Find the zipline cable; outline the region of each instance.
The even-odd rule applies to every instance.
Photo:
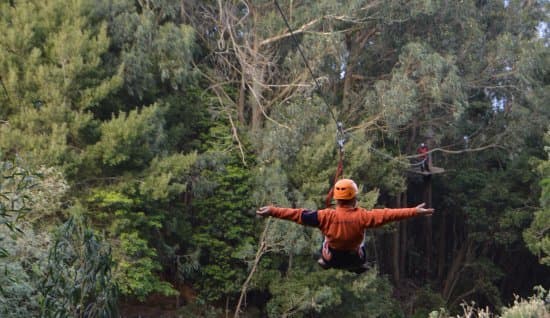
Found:
[[[339,123],[336,117],[329,104],[325,96],[322,94],[320,85],[311,68],[301,48],[299,43],[296,38],[292,28],[289,23],[284,13],[277,0],[274,0],[275,5],[277,8],[289,31],[291,37],[307,68],[313,79],[319,94],[323,100],[327,107],[330,113],[332,118],[338,127]]]
[[[322,94],[321,87],[303,51],[302,50],[300,45],[295,36],[294,32],[277,0],[273,0],[289,32],[291,37],[309,72],[314,82],[319,95],[324,102],[329,112],[337,127],[336,136],[336,142],[338,147],[339,159],[334,179],[334,185],[343,173],[344,149],[344,144],[346,140],[346,136],[344,131],[343,124],[339,121],[337,119],[326,97]],[[334,189],[332,185],[325,200],[327,208],[330,207],[332,196]]]
[[[284,13],[277,0],[274,0],[274,3],[277,8],[289,31],[291,37],[305,64],[307,68],[313,79],[319,94],[326,105],[330,113],[332,118],[337,126],[337,143],[342,154],[343,150],[343,146],[345,142],[345,134],[342,123],[338,121],[327,100],[325,96],[322,94],[319,82],[317,80],[301,48],[299,43],[296,38],[292,28],[289,23]],[[397,160],[379,151],[371,146],[370,149],[379,154],[392,160]],[[337,176],[334,178],[337,179],[339,169],[337,169]]]
[[[346,135],[341,122],[336,117],[327,99],[321,90],[321,87],[302,49],[282,9],[277,0],[274,0],[274,3],[281,16],[300,55],[314,82],[319,95],[325,104],[329,112],[337,127],[337,142],[341,159],[343,158],[343,146],[348,135]],[[387,154],[371,146],[368,148],[377,154],[390,160],[395,161],[415,167],[422,165],[425,160],[415,163],[407,162]],[[448,153],[459,153],[473,151],[483,150],[487,148],[498,147],[498,145],[491,144],[485,147],[481,147],[477,149],[470,149],[454,151],[442,149],[443,148],[432,149],[429,153],[440,151]],[[403,157],[405,159],[417,158],[421,155],[412,155]],[[338,174],[335,178],[335,181],[338,177]]]

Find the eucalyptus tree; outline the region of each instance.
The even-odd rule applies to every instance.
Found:
[[[410,282],[433,284],[424,295],[439,291],[444,302],[455,304],[464,296],[481,296],[498,305],[497,282],[504,280],[497,255],[520,242],[518,234],[531,221],[538,196],[535,173],[528,172],[528,157],[542,157],[541,136],[548,123],[547,39],[539,37],[536,27],[548,11],[543,1],[329,1],[245,1],[143,0],[81,1],[11,1],[0,5],[0,58],[0,149],[10,156],[21,154],[40,164],[61,166],[70,184],[71,202],[81,201],[96,226],[102,226],[113,245],[113,259],[120,265],[112,274],[124,294],[144,299],[153,292],[175,295],[175,286],[159,278],[161,271],[168,280],[189,283],[199,288],[202,300],[241,304],[248,293],[267,293],[272,297],[261,310],[272,315],[322,315],[377,307],[379,316],[391,312],[391,302],[373,297],[377,285],[389,296],[391,290],[384,280],[340,276],[334,284],[325,282],[331,274],[316,272],[310,259],[320,240],[311,230],[253,222],[253,206],[273,202],[320,208],[335,174],[338,152],[335,137],[339,121],[345,129],[345,174],[357,178],[366,205],[406,204],[407,180],[404,173],[417,143],[426,140],[453,173],[434,180],[436,201],[444,212],[434,218],[434,231],[418,231],[403,225],[376,233],[373,250],[383,273],[391,273],[395,284]],[[269,241],[259,237],[265,227],[271,229]],[[429,249],[431,238],[438,238],[437,248]],[[419,200],[418,193],[409,191],[410,200]],[[261,250],[263,241],[271,250]],[[311,272],[318,280],[305,278]]]
[[[337,156],[333,140],[336,129],[331,114],[344,122],[348,135],[347,148],[357,153],[345,158],[352,168],[346,171],[365,180],[369,187],[388,182],[381,194],[397,197],[405,204],[405,179],[402,174],[409,158],[399,155],[413,153],[417,144],[425,140],[450,167],[460,166],[464,173],[443,179],[448,185],[441,186],[441,192],[455,202],[448,210],[459,211],[459,217],[443,212],[433,231],[412,231],[401,225],[392,240],[408,246],[384,246],[399,251],[386,254],[394,258],[392,271],[394,280],[432,278],[448,303],[469,295],[482,295],[498,306],[499,295],[496,284],[504,279],[498,269],[498,259],[486,246],[498,246],[504,250],[509,242],[518,243],[519,236],[512,234],[523,227],[534,211],[526,211],[518,218],[511,218],[522,203],[531,204],[534,196],[528,193],[535,180],[532,174],[526,175],[520,183],[525,191],[518,191],[504,201],[510,206],[497,206],[484,201],[499,192],[498,185],[511,189],[518,185],[512,181],[525,167],[525,160],[503,160],[532,151],[540,157],[540,148],[536,145],[548,121],[548,110],[544,103],[547,67],[544,39],[538,37],[537,26],[544,18],[545,6],[543,2],[494,1],[476,2],[421,1],[409,4],[393,1],[350,4],[351,12],[335,4],[324,12],[318,12],[325,2],[311,4],[312,9],[301,15],[296,14],[306,2],[280,1],[282,10],[296,30],[298,45],[289,34],[268,3],[251,4],[243,1],[210,7],[209,37],[213,54],[223,61],[224,68],[216,72],[232,90],[227,93],[218,86],[213,87],[222,102],[236,110],[235,117],[252,128],[259,124],[254,118],[264,118],[266,128],[258,148],[260,159],[269,164],[282,159],[291,186],[300,192],[290,196],[292,200],[311,195],[316,206],[334,171]],[[293,83],[283,77],[289,76],[306,85],[281,96],[268,89],[270,82],[282,79],[284,84]],[[438,249],[419,248],[413,250],[422,257],[415,259],[407,248],[411,243],[406,237],[422,241],[438,238]],[[488,191],[482,200],[467,205],[463,187]],[[495,162],[507,162],[509,168],[489,176],[483,173],[472,179],[480,169],[485,171]],[[481,233],[494,223],[501,224],[496,241]],[[312,89],[317,88],[308,69],[309,65],[320,86],[321,98],[311,98]],[[262,35],[262,23],[270,26],[265,33],[275,30],[279,37]],[[464,255],[481,258],[473,267]],[[437,266],[426,265],[425,260],[437,257]],[[452,235],[447,231],[454,226],[465,230]],[[264,50],[260,49],[267,39],[275,40]],[[415,275],[417,267],[426,268],[420,277]],[[305,53],[306,61],[301,59],[299,45]],[[527,148],[530,139],[536,143]]]

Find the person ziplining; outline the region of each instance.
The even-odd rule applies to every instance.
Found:
[[[357,273],[361,273],[367,270],[366,253],[364,242],[366,229],[381,226],[387,223],[401,220],[421,215],[430,215],[434,212],[434,208],[425,208],[425,202],[412,208],[384,209],[376,209],[368,210],[358,206],[357,196],[358,188],[355,182],[350,179],[337,179],[341,176],[343,169],[343,150],[346,135],[342,124],[337,119],[324,95],[320,94],[337,126],[337,142],[339,149],[339,161],[334,186],[327,197],[327,208],[313,211],[301,208],[289,208],[270,206],[264,206],[255,211],[257,215],[264,217],[268,216],[291,221],[307,226],[317,227],[324,234],[324,240],[321,247],[321,256],[318,260],[318,264],[325,269],[332,268],[345,269]],[[275,1],[275,5],[279,11],[304,62],[311,75],[318,90],[320,93],[320,87],[306,58],[279,4]],[[336,207],[332,208],[330,204],[330,199],[336,200]],[[427,149],[425,155],[428,156]]]
[[[336,201],[336,207],[313,211],[301,208],[289,208],[270,206],[261,207],[256,211],[257,215],[265,217],[269,216],[294,222],[307,226],[317,227],[324,234],[324,240],[321,247],[321,256],[318,260],[318,264],[325,269],[331,268],[344,269],[357,273],[361,273],[367,270],[366,253],[364,245],[365,229],[376,227],[392,222],[421,215],[430,215],[434,212],[434,208],[424,208],[425,202],[412,208],[384,209],[376,209],[368,210],[358,206],[357,198],[358,188],[355,182],[350,179],[342,179],[337,181],[334,187],[333,197]]]

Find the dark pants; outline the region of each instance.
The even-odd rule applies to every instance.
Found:
[[[362,245],[359,250],[355,251],[341,251],[335,250],[327,246],[325,246],[329,251],[331,256],[329,260],[328,260],[323,256],[322,257],[328,268],[332,268],[348,270],[357,273],[361,273],[367,270],[366,261],[366,248]],[[323,246],[321,250],[321,255],[327,255],[323,251]]]
[[[420,167],[421,167],[421,171],[425,171],[429,172],[430,171],[429,167],[429,163],[427,158],[423,160]]]

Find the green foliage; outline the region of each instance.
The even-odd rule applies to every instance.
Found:
[[[272,117],[278,122],[285,123],[286,127],[270,123],[266,123],[266,129],[261,132],[261,138],[252,141],[262,142],[257,147],[262,150],[259,160],[265,160],[270,161],[274,159],[279,160],[285,166],[294,163],[299,152],[309,143],[311,138],[323,130],[324,126],[328,119],[329,114],[322,101],[317,97],[309,97],[309,98],[288,102],[278,108],[273,110]],[[333,135],[329,139],[334,142]]]
[[[162,158],[155,158],[151,163],[144,180],[140,187],[140,193],[146,198],[153,201],[162,202],[166,202],[177,199],[181,194],[189,191],[190,183],[189,183],[191,168],[197,160],[197,153],[191,153],[187,155],[176,154]]]
[[[108,224],[106,228],[108,237],[113,241],[113,259],[117,264],[113,272],[113,278],[119,287],[122,294],[136,297],[142,300],[151,293],[158,292],[168,295],[173,295],[174,291],[169,283],[161,281],[157,274],[161,267],[157,259],[158,253],[151,245],[148,239],[148,233],[157,230],[162,227],[161,216],[148,215],[140,210],[141,202],[117,191],[98,190],[90,196],[89,203],[96,209],[94,217],[99,223]]]
[[[393,306],[390,295],[391,291],[390,284],[384,279],[377,277],[377,273],[374,269],[363,275],[358,275],[334,270],[324,271],[312,271],[307,267],[295,267],[284,277],[274,278],[270,287],[272,297],[267,306],[268,317],[279,317],[289,315],[299,317],[307,317],[313,315],[321,317],[332,317],[336,316],[347,317],[363,317],[367,312],[369,317],[383,317],[393,314],[398,316],[398,312]]]
[[[140,300],[144,300],[147,295],[156,292],[166,295],[178,295],[169,283],[161,281],[155,273],[161,270],[160,264],[156,261],[157,253],[149,246],[148,241],[140,237],[139,233],[135,232],[121,234],[116,259],[118,263],[114,277],[116,281],[120,283],[120,289],[123,294],[137,297]]]
[[[244,245],[251,245],[254,241],[254,228],[252,213],[254,206],[250,198],[251,188],[249,171],[240,164],[233,158],[225,156],[221,153],[204,154],[198,165],[202,171],[201,175],[203,188],[194,190],[196,197],[192,204],[193,217],[191,222],[198,225],[193,230],[192,243],[201,251],[200,262],[202,275],[195,278],[202,298],[210,301],[219,299],[226,294],[234,293],[238,291],[246,273],[237,252]],[[221,163],[215,161],[222,159]]]
[[[540,182],[541,190],[540,204],[541,210],[536,211],[532,223],[523,233],[523,237],[528,247],[539,259],[540,263],[550,266],[550,147],[545,147],[548,154],[548,159],[539,163],[538,169],[542,178]],[[546,133],[547,144],[550,144],[550,132]]]
[[[456,191],[455,198],[456,202],[468,216],[467,222],[469,226],[471,238],[480,242],[494,240],[501,244],[517,243],[520,238],[517,234],[517,229],[526,225],[529,218],[529,212],[521,209],[530,199],[533,204],[535,199],[528,185],[534,181],[534,174],[525,172],[524,167],[514,167],[512,163],[506,171],[494,170],[489,170],[468,169],[457,175],[452,183],[451,191]],[[506,193],[501,189],[515,189]],[[518,160],[517,164],[524,165],[526,161],[520,164]],[[466,189],[459,192],[459,189]]]
[[[296,281],[292,279],[287,279],[283,282],[274,282],[270,289],[273,294],[273,298],[268,304],[267,310],[270,317],[279,317],[289,315],[295,315],[299,317],[305,313],[312,312],[318,313],[331,307],[342,303],[339,290],[333,286],[320,286],[312,279],[304,281]]]
[[[324,206],[322,202],[332,183],[335,175],[338,161],[337,145],[335,138],[336,127],[333,121],[324,124],[330,115],[321,106],[322,102],[314,99],[292,103],[276,111],[273,116],[278,120],[286,123],[293,128],[289,129],[271,124],[262,134],[262,153],[259,158],[268,162],[280,162],[282,170],[287,172],[290,184],[295,186],[298,191],[289,194],[289,199],[293,199],[300,206],[312,208]],[[349,133],[346,137],[344,165],[346,176],[352,176],[360,185],[364,185],[365,191],[380,189],[385,192],[398,193],[404,190],[404,180],[400,172],[402,167],[399,163],[375,156],[371,153],[372,142],[362,133]]]
[[[522,299],[516,296],[513,306],[503,308],[501,316],[503,318],[523,318],[532,317],[532,318],[549,316],[550,312],[550,306],[548,302],[550,299],[550,292],[546,291],[543,287],[539,286],[534,289],[537,293],[527,299]]]
[[[68,214],[64,209],[67,204],[67,196],[69,192],[69,185],[59,168],[51,167],[41,167],[36,171],[36,175],[40,177],[40,182],[33,188],[31,193],[32,201],[31,210],[25,215],[24,220],[38,228],[47,228],[51,226],[56,227]]]
[[[111,1],[98,1],[95,5],[94,14],[97,19],[105,19],[110,21],[109,34],[113,40],[112,48],[121,54],[112,58],[123,65],[124,86],[129,95],[136,97],[140,100],[148,100],[159,93],[172,90],[185,90],[187,84],[191,83],[194,77],[191,70],[191,63],[195,46],[195,31],[189,26],[176,22],[179,15],[180,4],[176,1],[147,1],[137,2],[125,0],[120,0],[113,5]]]
[[[414,296],[412,296],[412,301],[414,302],[412,305],[414,309],[414,315],[411,317],[420,318],[424,318],[429,316],[430,312],[432,312],[434,308],[444,308],[445,304],[445,301],[440,294],[432,290],[430,286],[425,286],[416,292]]]
[[[12,6],[4,1],[0,6],[0,27],[8,31],[0,35],[0,71],[2,75],[3,92],[0,96],[2,107],[2,118],[8,120],[7,124],[0,125],[0,149],[8,153],[24,153],[27,158],[41,164],[74,166],[78,161],[79,149],[83,147],[86,140],[86,128],[92,121],[89,111],[122,85],[121,77],[114,71],[102,69],[102,56],[108,49],[109,41],[105,24],[92,25],[86,18],[87,0],[67,2],[61,1],[36,1],[22,2]]]
[[[536,293],[532,296],[526,299],[515,296],[514,302],[511,306],[503,307],[500,314],[494,313],[488,308],[479,308],[474,301],[470,304],[466,303],[462,303],[463,314],[455,316],[450,316],[448,312],[444,309],[437,311],[433,311],[429,314],[429,318],[448,318],[452,317],[463,318],[470,317],[489,318],[493,317],[508,318],[532,318],[547,317],[550,313],[550,307],[547,302],[550,298],[550,294],[542,286],[536,286],[534,289]]]
[[[177,313],[183,317],[196,318],[215,318],[219,317],[223,315],[224,310],[213,306],[194,303],[192,303],[181,307],[183,308],[178,309]]]
[[[101,138],[99,142],[92,146],[92,151],[98,155],[102,163],[108,167],[137,168],[144,168],[152,158],[160,152],[164,138],[162,129],[163,123],[156,104],[139,110],[134,110],[126,114],[121,114],[109,121],[102,124],[101,129]]]
[[[165,123],[166,145],[166,149],[172,149],[186,153],[195,150],[206,150],[203,144],[209,129],[212,124],[211,116],[208,112],[208,108],[211,107],[209,100],[209,95],[204,93],[200,87],[196,86],[187,87],[185,94],[170,95],[159,102],[159,106],[162,112]]]
[[[263,228],[268,235],[263,242],[268,246],[250,286],[250,315],[343,316],[403,316],[391,297],[391,285],[372,271],[362,276],[318,270],[314,261],[322,237],[317,230],[282,221],[255,222],[253,209],[266,204],[320,208],[333,179],[338,158],[333,114],[346,131],[344,174],[361,184],[361,205],[385,204],[408,189],[404,161],[389,158],[412,154],[417,143],[428,138],[433,147],[469,152],[462,156],[439,156],[448,173],[433,178],[435,214],[431,232],[413,222],[393,234],[403,246],[396,247],[381,241],[380,260],[402,253],[401,286],[453,286],[439,298],[438,289],[425,289],[411,311],[421,316],[427,307],[458,304],[464,294],[478,297],[494,306],[500,305],[500,286],[514,285],[503,268],[513,266],[516,254],[526,249],[518,234],[543,263],[548,263],[548,167],[540,136],[548,126],[548,38],[539,38],[535,27],[548,16],[548,4],[540,1],[333,1],[279,1],[295,32],[293,39],[272,1],[87,0],[11,1],[0,3],[0,71],[0,149],[8,158],[23,157],[43,176],[41,186],[22,190],[18,198],[7,196],[0,199],[4,254],[11,254],[0,260],[9,273],[0,277],[1,287],[10,293],[0,297],[0,315],[37,316],[41,267],[50,229],[72,213],[69,207],[81,203],[94,228],[104,232],[116,264],[111,277],[123,295],[143,300],[155,292],[173,296],[183,280],[198,292],[200,300],[181,311],[184,316],[206,316],[212,305],[225,301],[230,308],[250,268]],[[56,237],[68,244],[54,247],[74,256],[51,261],[46,269],[54,274],[75,278],[77,240],[91,239],[102,253],[91,255],[108,259],[104,244],[85,225],[76,225],[74,234]],[[48,303],[62,311],[72,310],[79,301],[72,298],[62,310],[60,305],[68,296],[101,290],[50,279],[59,296]],[[419,260],[437,260],[438,271],[427,269],[426,275],[417,275]],[[25,236],[10,237],[18,226],[17,214],[26,214]],[[22,174],[1,181],[2,191],[13,192]],[[316,80],[314,84],[294,40],[298,41]],[[529,164],[543,157],[537,176]],[[423,242],[437,242],[437,248],[423,250]],[[456,256],[463,246],[469,247],[464,260]],[[495,146],[482,153],[472,151],[488,145]],[[20,253],[26,243],[34,253]],[[60,265],[59,273],[53,273],[54,264]],[[408,199],[418,201],[414,192]]]
[[[318,198],[312,202],[319,202],[328,191],[335,175],[338,161],[338,157],[336,151],[334,136],[335,126],[330,125],[333,129],[321,127],[319,133],[310,137],[310,142],[307,144],[302,144],[297,154],[297,159],[291,171],[292,180],[294,184],[299,185],[301,192],[309,199]],[[350,174],[353,172],[346,170],[346,174]],[[348,158],[346,164],[351,160]]]
[[[459,75],[459,71],[452,56],[444,56],[434,50],[425,43],[411,42],[402,48],[397,67],[393,69],[391,80],[377,82],[367,98],[368,107],[378,109],[382,113],[391,133],[397,133],[402,126],[413,121],[432,120],[440,116],[445,116],[449,122],[460,116],[467,105],[463,84]],[[451,132],[446,125],[440,126],[432,121],[429,127],[436,130],[436,135],[440,138]]]
[[[0,152],[0,227],[6,227],[13,233],[19,231],[17,224],[18,220],[30,211],[30,206],[32,203],[32,190],[37,186],[39,181],[37,175],[24,167],[20,161],[3,161]],[[7,251],[0,245],[0,257],[7,256]],[[1,242],[4,236],[0,236]]]
[[[345,173],[353,178],[361,185],[363,185],[363,192],[373,192],[366,195],[365,198],[371,197],[378,191],[392,195],[397,195],[406,190],[406,180],[403,175],[402,171],[404,168],[402,161],[394,160],[389,159],[388,154],[381,155],[379,150],[375,153],[372,149],[377,147],[373,145],[374,142],[366,137],[367,136],[357,135],[351,135],[351,139],[346,145],[346,162]],[[373,205],[368,205],[364,207],[370,206],[373,207]]]
[[[39,291],[40,281],[44,277],[43,270],[47,262],[48,252],[51,240],[51,235],[46,232],[42,232],[34,231],[29,223],[19,221],[17,225],[21,232],[15,235],[7,228],[0,228],[0,232],[3,238],[2,243],[2,247],[6,250],[8,255],[0,259],[0,267],[2,271],[0,274],[0,315],[4,317],[23,318],[40,316],[40,295]]]
[[[282,206],[289,206],[289,200],[286,195],[289,193],[288,184],[288,179],[280,161],[277,160],[271,164],[260,167],[256,171],[252,172],[254,176],[252,182],[253,189],[251,196],[255,207],[259,207],[272,204]]]
[[[446,290],[451,294],[445,295],[449,302],[447,306],[453,310],[457,309],[458,304],[469,296],[475,299],[481,296],[485,303],[497,307],[502,306],[502,295],[499,286],[500,281],[509,279],[502,267],[502,263],[495,255],[496,250],[506,253],[512,249],[523,249],[523,244],[520,234],[529,223],[532,216],[533,210],[524,207],[536,205],[536,187],[534,187],[536,176],[528,170],[528,155],[524,154],[512,161],[502,160],[503,166],[494,165],[495,161],[499,159],[491,154],[480,154],[470,158],[476,163],[471,166],[467,161],[455,163],[457,167],[461,167],[459,172],[447,175],[442,183],[446,192],[453,194],[445,200],[452,200],[451,204],[453,213],[464,217],[463,222],[465,222],[463,230],[468,232],[464,244],[472,244],[471,254],[461,267],[460,277],[456,281],[452,291]],[[483,250],[483,246],[491,246],[489,250]]]
[[[359,185],[362,191],[367,192],[376,189],[393,194],[399,193],[405,189],[404,179],[401,173],[402,166],[397,162],[373,154],[371,150],[372,142],[360,134],[349,134],[345,147],[344,168],[344,177],[352,177]],[[302,193],[306,194],[307,199],[319,202],[318,198],[324,199],[334,179],[339,158],[336,152],[336,147],[333,137],[332,129],[326,129],[310,139],[310,144],[302,146],[298,155],[298,159],[292,170],[293,180],[296,184],[300,184]]]
[[[545,210],[541,210],[536,212],[535,217],[530,226],[524,233],[524,238],[528,246],[533,253],[538,256],[542,264],[550,265],[550,260],[548,255],[550,255],[550,240],[548,232],[548,224],[550,224],[550,212],[547,207]]]
[[[71,218],[58,230],[48,256],[48,262],[45,269],[45,277],[40,285],[41,303],[41,317],[115,317],[117,313],[117,286],[112,280],[111,270],[112,264],[110,247],[87,226],[84,220],[77,216]]]

